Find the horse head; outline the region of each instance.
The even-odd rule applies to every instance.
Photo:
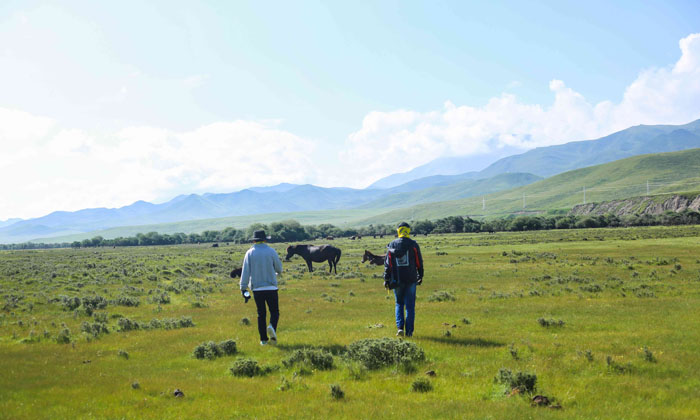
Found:
[[[362,261],[360,262],[364,263],[369,260],[370,260],[369,251],[365,250],[365,251],[362,257]]]
[[[291,257],[295,254],[296,248],[295,246],[291,246],[291,245],[287,247],[287,254],[285,258],[285,261],[289,261]]]

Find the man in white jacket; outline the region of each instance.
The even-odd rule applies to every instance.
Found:
[[[276,331],[279,318],[278,298],[277,275],[283,273],[282,263],[276,251],[265,243],[267,239],[264,230],[256,230],[252,239],[254,243],[245,255],[242,267],[240,286],[243,297],[247,300],[250,296],[246,296],[248,287],[252,290],[257,309],[258,318],[258,327],[261,345],[271,344],[275,345],[277,341]],[[266,304],[270,312],[270,324],[266,326]]]

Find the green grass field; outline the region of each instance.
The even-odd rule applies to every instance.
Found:
[[[322,264],[310,275],[298,256],[285,265],[280,294],[279,346],[259,346],[253,301],[245,305],[228,271],[239,266],[247,246],[189,246],[0,252],[0,417],[9,419],[104,418],[386,418],[550,418],[569,419],[698,418],[700,407],[700,226],[514,233],[419,236],[426,267],[425,283],[418,288],[416,333],[409,341],[425,351],[425,360],[369,370],[347,356],[347,346],[360,339],[394,337],[393,300],[382,287],[381,268],[359,263],[364,248],[380,254],[390,238],[334,241],[343,251],[337,275],[327,275]],[[315,369],[313,364],[284,364],[298,349],[312,348],[333,353],[333,369]],[[535,390],[516,393],[508,385],[493,381],[501,369],[536,374]],[[234,339],[238,352],[208,360],[193,357],[194,349],[203,342]],[[255,377],[234,377],[229,370],[241,358],[252,359],[271,372]],[[412,383],[427,378],[433,389],[427,392],[413,392]],[[550,407],[534,407],[529,400],[536,394],[548,396]],[[153,327],[128,331],[126,319]],[[330,386],[336,384],[344,391],[344,398],[333,399]],[[195,326],[177,322],[190,316]],[[175,388],[182,390],[185,397],[173,397]],[[274,244],[283,257],[285,244]]]

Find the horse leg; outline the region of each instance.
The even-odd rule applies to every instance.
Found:
[[[329,265],[329,274],[331,273],[333,269],[332,258],[329,258],[327,261]]]
[[[312,263],[310,259],[307,259],[306,261],[309,271],[309,272],[313,272]]]

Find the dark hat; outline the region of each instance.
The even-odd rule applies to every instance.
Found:
[[[401,222],[397,227],[397,229],[402,227],[406,227],[410,228],[410,225],[409,224],[405,222]]]
[[[270,239],[270,237],[266,236],[265,231],[263,230],[258,230],[254,231],[254,234],[251,240],[254,241],[264,241]]]

